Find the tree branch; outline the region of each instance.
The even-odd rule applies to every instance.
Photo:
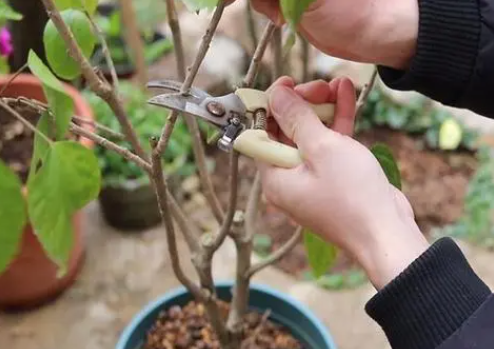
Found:
[[[256,223],[258,212],[258,208],[260,200],[262,193],[262,186],[260,174],[261,173],[257,172],[249,195],[246,209],[245,220],[245,228],[248,239],[252,240],[254,235],[256,231]]]
[[[208,173],[204,148],[199,127],[196,119],[185,114],[184,118],[193,140],[193,150],[201,184],[206,198],[218,222],[223,222],[224,214],[221,204],[216,195],[214,189],[211,179]],[[205,35],[202,40],[198,53],[194,62],[190,68],[181,89],[181,93],[187,93],[192,85],[201,64],[206,55],[226,5],[222,0],[218,5]],[[169,24],[173,33],[174,45],[177,56],[177,68],[181,77],[186,76],[185,67],[185,57],[180,32],[180,27],[176,15],[176,10],[173,1],[167,0],[167,10],[169,13]],[[163,129],[157,148],[161,153],[165,150],[168,144],[178,117],[178,113],[173,111],[170,115],[167,123]]]
[[[96,33],[99,39],[102,48],[102,52],[104,56],[110,72],[112,79],[113,87],[115,91],[118,91],[118,84],[119,82],[114,63],[111,57],[110,51],[107,42],[103,33],[99,27],[90,14],[86,10],[86,15],[90,22],[94,32]]]
[[[151,164],[144,160],[127,149],[116,144],[107,139],[96,134],[73,123],[71,123],[69,127],[70,132],[74,134],[88,139],[92,141],[102,147],[115,152],[120,155],[127,160],[133,163],[139,167],[147,172],[151,172]]]
[[[205,302],[210,297],[205,297],[199,286],[198,286],[184,274],[180,264],[180,258],[178,252],[174,227],[173,222],[169,214],[168,191],[167,184],[165,180],[160,153],[156,151],[157,141],[153,139],[152,144],[153,149],[151,159],[152,173],[151,178],[153,182],[163,223],[165,227],[168,246],[168,250],[172,265],[173,270],[177,278],[189,291],[193,295],[198,299]]]
[[[148,157],[139,141],[137,135],[128,118],[124,108],[115,92],[110,85],[104,83],[95,72],[87,59],[82,52],[75,39],[70,29],[63,20],[58,10],[55,5],[54,0],[41,0],[46,8],[48,14],[68,48],[68,53],[78,64],[92,91],[108,103],[115,114],[121,126],[124,133],[134,149],[137,155],[146,160]]]
[[[258,74],[261,62],[267,48],[271,40],[276,27],[273,22],[269,22],[264,31],[255,52],[247,73],[243,81],[243,87],[249,87],[253,85]]]
[[[300,36],[300,37],[302,44],[302,82],[308,82],[310,78],[310,45],[308,41],[304,37]]]
[[[357,102],[356,111],[356,118],[360,117],[361,114],[370,94],[375,84],[377,78],[378,72],[377,68],[375,68],[368,83],[365,85],[360,94]]]
[[[278,262],[290,252],[291,252],[300,240],[302,236],[303,228],[299,226],[292,237],[281,247],[270,256],[266,258],[266,259],[251,267],[246,276],[250,279],[257,273],[269,266],[274,264]]]
[[[9,113],[14,117],[17,119],[24,125],[36,134],[37,134],[42,138],[49,144],[53,143],[47,136],[40,131],[32,124],[2,100],[0,100],[0,107],[7,111]]]

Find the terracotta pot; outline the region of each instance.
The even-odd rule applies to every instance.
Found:
[[[66,275],[62,278],[57,278],[57,266],[48,258],[34,233],[31,224],[26,225],[18,254],[17,256],[4,273],[0,274],[0,308],[28,308],[38,306],[58,296],[74,282],[84,260],[84,250],[81,226],[83,218],[81,212],[76,212],[73,218],[74,245],[71,255]],[[21,74],[11,83],[4,93],[3,97],[17,97],[21,96],[46,102],[41,84],[36,77],[26,74]],[[82,117],[94,119],[92,110],[77,90],[70,86],[65,84],[66,90],[73,99],[75,107],[75,114]],[[0,89],[6,84],[11,76],[2,76],[0,80]],[[86,139],[81,139],[80,143],[92,149],[93,143]],[[86,123],[82,127],[91,128]]]

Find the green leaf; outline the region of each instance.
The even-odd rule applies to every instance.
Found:
[[[39,239],[48,255],[60,266],[63,275],[66,268],[73,242],[71,218],[75,212],[97,197],[100,187],[101,177],[97,160],[93,152],[78,143],[65,141],[53,144],[47,153],[42,167],[28,184],[28,207],[29,215]]]
[[[85,11],[92,15],[94,14],[97,8],[98,2],[98,0],[56,0],[55,3],[59,11],[63,11],[69,9],[73,9]]]
[[[182,1],[190,11],[194,11],[195,12],[204,9],[210,10],[215,8],[220,0],[182,0]]]
[[[335,263],[337,255],[337,250],[335,246],[329,244],[318,236],[309,230],[305,228],[304,233],[304,242],[309,263],[311,267],[316,278],[319,278],[326,273],[331,266]]]
[[[174,43],[169,40],[165,39],[166,40],[161,40],[153,43],[147,46],[145,52],[145,58],[147,63],[150,64],[154,62],[161,57],[166,53],[173,49],[173,44]]]
[[[49,145],[44,138],[37,133],[35,133],[34,138],[33,154],[31,161],[28,182],[31,180],[39,167],[41,160],[45,157],[48,150],[49,149]],[[47,111],[41,115],[37,125],[37,130],[43,134],[51,138],[50,131],[50,121],[49,119],[50,115]]]
[[[70,55],[65,42],[59,34],[52,20],[50,20],[46,25],[43,38],[47,59],[51,67],[56,74],[62,78],[68,80],[73,80],[81,74],[79,66]],[[91,56],[96,43],[96,38],[92,30],[90,22],[84,13],[78,10],[69,9],[61,12],[62,18],[71,30],[83,54],[87,57]]]
[[[454,150],[458,148],[462,141],[463,132],[461,127],[457,120],[453,118],[447,118],[442,124],[439,133],[439,145],[440,149],[445,150]]]
[[[289,23],[292,28],[296,28],[301,19],[303,14],[307,9],[315,0],[280,0],[281,9],[285,20]]]
[[[10,7],[6,2],[6,0],[2,0],[1,2],[0,0],[0,21],[9,20],[17,21],[22,20],[23,16],[23,15],[17,12]]]
[[[398,166],[390,149],[385,144],[377,143],[370,150],[377,159],[384,171],[390,183],[400,190],[402,186],[401,181],[401,175]]]
[[[18,250],[24,227],[27,221],[27,217],[24,199],[22,192],[22,184],[18,177],[7,165],[0,161],[0,251],[0,274],[4,271],[15,256]]]
[[[72,99],[67,94],[62,84],[51,72],[36,54],[35,52],[31,50],[28,59],[28,65],[33,74],[39,78],[43,84],[43,89],[52,113],[55,119],[56,131],[55,139],[60,140],[64,138],[73,115],[74,107]]]

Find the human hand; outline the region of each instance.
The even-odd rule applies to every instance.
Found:
[[[393,68],[400,69],[407,67],[415,51],[418,32],[419,17],[418,0],[354,0],[350,1],[332,0],[316,0],[305,13],[300,24],[300,31],[312,44],[322,51],[333,56],[351,60],[385,65]],[[252,0],[254,8],[267,16],[280,25],[283,21],[279,6],[279,0]]]
[[[303,164],[293,169],[282,169],[259,163],[264,192],[267,199],[285,212],[297,223],[312,230],[328,241],[350,252],[362,265],[377,288],[383,287],[403,270],[427,248],[427,242],[415,223],[412,208],[402,193],[389,183],[379,163],[367,148],[352,138],[355,119],[355,93],[353,85],[349,79],[336,79],[329,83],[317,81],[295,87],[292,79],[284,77],[278,80],[270,89],[270,111],[273,117],[268,128],[271,136],[277,140],[297,146],[304,160]],[[305,101],[317,104],[329,102],[336,103],[335,119],[331,130],[322,124]]]

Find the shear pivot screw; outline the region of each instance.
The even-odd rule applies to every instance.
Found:
[[[224,116],[226,112],[224,106],[220,103],[214,101],[207,103],[207,109],[213,116],[220,117]]]

